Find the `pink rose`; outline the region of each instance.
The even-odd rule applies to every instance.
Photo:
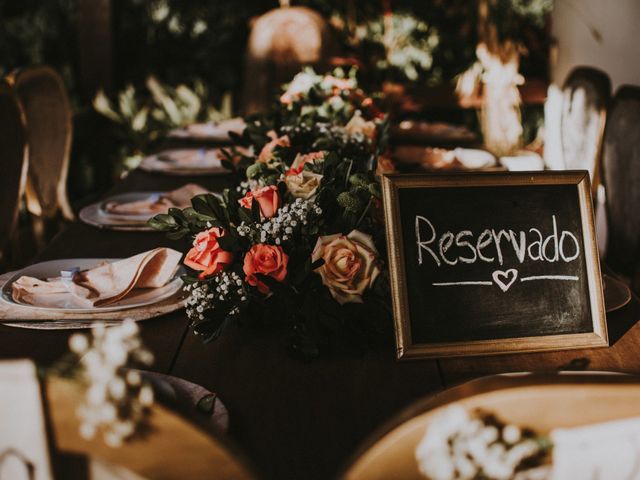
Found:
[[[325,156],[325,151],[320,151],[318,152],[312,152],[305,154],[298,154],[295,158],[291,165],[291,167],[287,170],[286,175],[296,175],[302,173],[306,164],[312,164],[316,162],[324,160]]]
[[[283,282],[287,274],[288,255],[283,252],[282,247],[263,244],[257,244],[252,246],[245,256],[243,270],[246,276],[246,281],[253,286],[257,286],[260,292],[265,294],[270,292],[269,286],[257,279],[256,274],[261,274],[272,278],[279,282]]]
[[[276,186],[271,185],[260,188],[254,191],[250,191],[246,193],[245,197],[239,200],[239,204],[243,207],[251,210],[252,206],[254,200],[258,202],[262,218],[270,218],[274,216],[281,204],[280,194]]]
[[[342,305],[349,302],[362,303],[362,296],[365,290],[371,288],[380,271],[378,263],[378,254],[371,236],[356,230],[354,230],[346,236],[339,234],[319,237],[312,255],[312,262],[323,259],[325,263],[316,270],[322,278],[322,282],[329,290],[335,300]]]
[[[194,240],[193,245],[185,257],[184,264],[193,269],[202,272],[198,275],[201,280],[208,276],[215,274],[221,271],[233,261],[233,254],[222,249],[218,243],[218,238],[223,236],[227,233],[222,229],[217,227],[213,227],[208,230],[198,233]]]
[[[290,147],[290,141],[289,137],[285,135],[285,136],[275,138],[266,144],[264,146],[258,156],[257,161],[259,163],[263,163],[268,164],[274,160],[273,155],[273,150],[277,147]]]

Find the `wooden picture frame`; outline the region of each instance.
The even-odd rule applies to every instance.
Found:
[[[551,172],[537,172],[425,174],[406,175],[394,174],[384,175],[382,179],[382,189],[384,205],[391,287],[398,359],[410,359],[532,352],[608,346],[608,339],[598,251],[596,240],[589,176],[587,171],[555,171]],[[405,253],[405,244],[401,218],[400,192],[404,189],[445,189],[466,187],[541,186],[544,185],[558,185],[575,186],[579,210],[579,219],[584,249],[583,254],[586,272],[591,323],[590,332],[550,334],[489,339],[427,342],[414,342],[411,324]]]

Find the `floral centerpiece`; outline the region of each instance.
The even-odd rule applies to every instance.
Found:
[[[322,348],[373,341],[389,324],[388,292],[384,272],[385,250],[379,184],[376,177],[380,155],[386,148],[386,118],[376,107],[374,100],[359,89],[355,73],[338,70],[324,77],[308,69],[297,75],[285,89],[271,112],[246,119],[248,125],[242,135],[234,138],[244,153],[230,152],[226,165],[238,175],[238,185],[218,195],[201,195],[192,199],[192,207],[182,210],[174,209],[151,220],[153,226],[175,238],[186,237],[193,240],[184,262],[194,273],[187,278],[188,303],[187,312],[195,332],[212,341],[232,324],[257,323],[270,326],[283,325],[291,332],[290,351],[304,358],[316,356]]]

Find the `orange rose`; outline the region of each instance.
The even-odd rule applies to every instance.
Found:
[[[273,155],[273,150],[277,147],[290,147],[290,141],[289,137],[285,135],[285,136],[275,138],[266,144],[264,146],[260,152],[257,159],[257,163],[262,163],[269,164],[274,160]]]
[[[246,281],[253,286],[257,286],[260,292],[264,294],[269,293],[270,289],[266,284],[257,279],[256,274],[261,274],[272,278],[279,282],[283,282],[287,274],[288,255],[284,253],[281,247],[263,244],[258,244],[251,247],[245,256],[243,270],[246,275]]]
[[[395,162],[389,157],[385,155],[380,155],[377,160],[377,168],[375,174],[378,176],[391,173],[396,173],[396,169]]]
[[[312,255],[312,261],[315,262],[320,259],[324,259],[324,264],[315,271],[321,275],[324,284],[338,303],[343,304],[352,302],[357,303],[363,303],[362,296],[365,290],[371,288],[380,271],[378,263],[378,253],[371,237],[357,230],[354,230],[346,236],[339,234],[319,237]]]
[[[287,170],[286,175],[295,175],[300,174],[304,170],[304,166],[308,163],[312,164],[318,161],[323,161],[325,156],[325,151],[320,151],[318,152],[313,152],[305,154],[298,154],[295,158],[291,165],[291,167]]]
[[[218,242],[218,238],[224,236],[226,231],[217,227],[213,227],[208,230],[198,233],[194,240],[192,249],[190,249],[185,258],[184,264],[193,269],[202,272],[198,275],[201,280],[210,275],[216,274],[222,270],[233,261],[233,254],[220,248]]]
[[[245,197],[239,200],[240,205],[243,207],[251,210],[252,206],[254,200],[258,202],[262,218],[270,218],[274,216],[281,204],[280,194],[276,186],[271,185],[260,188],[254,191],[250,191],[246,193]]]

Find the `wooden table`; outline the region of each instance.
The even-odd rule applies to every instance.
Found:
[[[607,317],[612,347],[604,349],[460,359],[395,362],[393,345],[360,355],[334,354],[307,364],[290,358],[284,350],[285,337],[279,332],[240,331],[232,327],[222,338],[206,346],[189,331],[184,310],[140,323],[144,341],[156,355],[156,370],[185,378],[218,393],[229,410],[231,419],[230,436],[253,462],[255,469],[268,479],[325,479],[335,476],[361,442],[400,410],[419,398],[470,378],[493,373],[530,370],[551,371],[565,368],[607,370],[640,373],[640,327],[636,322],[640,317],[640,302],[634,299],[631,304]],[[123,257],[159,246],[184,247],[158,233],[137,233],[102,230],[78,223],[70,226],[54,239],[37,260],[41,261],[61,258],[100,257]],[[65,351],[70,331],[36,331],[0,326],[0,358],[30,357],[43,364],[51,363]],[[135,171],[117,185],[111,193],[169,190],[191,180],[213,190],[220,190],[231,181],[228,177],[172,177]]]

